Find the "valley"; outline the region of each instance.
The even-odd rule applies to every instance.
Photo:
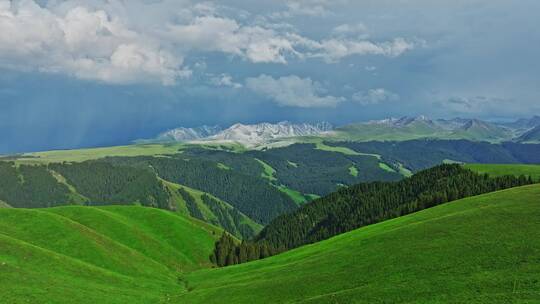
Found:
[[[235,140],[208,140],[186,130],[176,132],[172,141],[139,143],[126,146],[40,152],[0,157],[0,264],[2,291],[0,302],[17,303],[44,299],[48,302],[77,303],[223,303],[248,303],[260,298],[274,302],[343,303],[353,297],[357,303],[371,303],[380,299],[393,302],[409,302],[413,299],[429,302],[461,301],[505,303],[510,299],[526,302],[540,297],[535,276],[540,248],[533,234],[535,222],[525,218],[535,216],[540,198],[536,182],[540,182],[540,145],[533,143],[485,141],[459,138],[432,138],[416,129],[417,137],[402,136],[373,141],[339,133],[349,129],[322,127],[323,131],[304,125],[308,131],[295,127],[284,137],[275,134],[262,139],[248,135],[257,145]],[[423,118],[390,123],[408,125],[428,121]],[[177,141],[185,133],[197,140]],[[479,227],[493,227],[499,222],[497,229],[483,230]],[[204,128],[201,132],[219,132],[223,131]],[[527,225],[515,226],[517,221],[527,221]],[[448,280],[455,283],[443,286],[441,282]],[[459,271],[450,266],[461,264]],[[517,270],[518,276],[507,275]],[[474,258],[474,252],[484,252]]]
[[[315,244],[309,245],[263,260],[221,269],[198,271],[185,276],[193,290],[178,297],[178,302],[203,303],[217,303],[224,301],[247,303],[263,299],[273,302],[327,303],[422,302],[468,302],[483,303],[534,302],[540,298],[539,271],[540,239],[535,235],[540,223],[535,219],[540,213],[540,186],[532,185],[456,201],[413,214],[355,230]]]
[[[401,1],[301,0],[247,1],[229,0],[0,0],[0,304],[487,304],[540,304],[540,23],[540,1]]]
[[[321,242],[306,246],[263,260],[226,268],[204,270],[209,266],[207,256],[221,230],[192,219],[155,209],[131,206],[109,207],[61,207],[37,210],[0,209],[1,224],[0,243],[2,250],[0,257],[1,286],[0,302],[19,303],[36,300],[50,302],[77,303],[221,303],[225,302],[250,303],[263,299],[274,302],[344,303],[353,298],[355,303],[370,303],[382,300],[396,302],[422,301],[426,302],[443,301],[504,303],[511,302],[533,302],[540,297],[538,281],[540,246],[536,233],[540,228],[535,218],[540,216],[540,188],[536,184],[459,200],[349,232]]]

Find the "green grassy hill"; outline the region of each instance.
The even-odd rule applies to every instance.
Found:
[[[179,143],[175,143],[173,144],[137,144],[131,145],[81,149],[47,151],[41,152],[27,153],[13,157],[13,160],[18,164],[42,164],[68,162],[79,162],[98,159],[106,157],[122,156],[126,157],[141,156],[166,155],[177,153],[185,147],[186,145]]]
[[[0,207],[12,206],[18,208],[40,208],[67,205],[139,205],[157,207],[195,217],[207,222],[224,228],[235,236],[247,238],[251,237],[261,230],[262,226],[258,224],[222,200],[203,192],[163,180],[150,170],[139,167],[121,166],[115,166],[103,161],[86,162],[67,164],[53,163],[46,165],[24,165],[0,161]],[[186,189],[187,194],[183,196],[179,193],[178,188]],[[186,200],[194,201],[190,209]]]
[[[531,185],[460,200],[346,233],[318,243],[306,246],[263,260],[225,268],[209,269],[208,255],[220,230],[201,222],[158,209],[131,206],[85,207],[74,206],[43,209],[0,209],[0,303],[318,303],[534,303],[540,299],[540,239],[537,235],[540,228],[540,185]]]
[[[520,176],[518,175],[530,176],[536,181],[540,181],[540,165],[514,164],[465,164],[464,166],[469,169],[477,172],[483,174],[488,174],[492,176],[503,176],[508,174],[513,175]]]
[[[71,206],[45,209],[0,209],[0,303],[156,303],[170,293],[185,289],[185,285],[177,279],[181,273],[211,266],[208,259],[216,237],[221,234],[221,230],[199,221],[159,209],[130,206],[86,207]]]
[[[176,298],[176,303],[254,303],[261,301],[272,303],[512,303],[531,303],[540,301],[540,241],[538,234],[540,226],[540,185],[532,185],[488,194],[452,202],[416,213],[359,229],[316,244],[306,246],[263,260],[220,269],[198,271],[185,276],[190,291]]]

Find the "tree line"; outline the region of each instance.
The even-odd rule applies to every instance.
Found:
[[[258,255],[239,256],[244,247],[257,249],[251,249],[259,252],[263,250],[270,255],[292,249],[303,245],[320,241],[361,227],[418,211],[451,201],[467,197],[509,188],[533,183],[532,178],[523,176],[518,177],[512,176],[493,177],[483,174],[478,174],[453,163],[452,165],[442,165],[422,171],[411,177],[398,182],[382,182],[362,183],[351,187],[345,188],[305,205],[293,212],[279,216],[263,229],[252,241],[236,244],[229,239],[218,240],[215,245],[213,260],[218,261],[220,266],[226,266],[256,259]]]

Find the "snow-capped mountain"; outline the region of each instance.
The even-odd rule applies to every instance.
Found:
[[[286,121],[275,124],[265,123],[246,125],[238,123],[225,130],[224,130],[213,136],[208,137],[204,140],[219,141],[230,141],[250,145],[265,143],[277,139],[291,137],[308,136],[321,134],[332,130],[334,128],[329,123],[323,122],[315,124],[301,123],[303,124],[294,124]]]
[[[424,116],[410,117],[406,116],[399,118],[390,118],[352,124],[334,129],[329,123],[323,122],[314,124],[306,123],[293,123],[285,121],[277,123],[235,124],[225,130],[217,126],[204,126],[193,128],[178,128],[167,131],[161,134],[156,138],[145,142],[157,142],[172,141],[196,143],[225,142],[239,143],[247,147],[275,147],[296,142],[292,138],[311,136],[322,136],[344,140],[362,141],[383,140],[408,140],[424,138],[437,139],[461,139],[477,141],[501,142],[508,141],[539,141],[540,117],[536,116],[531,119],[522,119],[512,123],[497,123],[467,118],[441,119],[434,119]]]
[[[214,135],[223,130],[220,126],[208,126],[204,125],[199,127],[191,128],[186,128],[182,127],[169,130],[158,135],[157,140],[160,141],[176,141],[180,142],[198,140],[206,138]]]

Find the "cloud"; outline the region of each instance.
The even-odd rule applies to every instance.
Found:
[[[314,58],[321,58],[328,62],[337,62],[343,58],[355,55],[379,55],[389,57],[397,57],[408,51],[413,50],[417,45],[417,43],[400,38],[396,38],[391,41],[379,42],[373,42],[366,40],[355,40],[339,38],[335,38],[324,40],[320,42],[312,40],[304,39],[301,37],[295,37],[298,39],[299,43],[304,45],[310,50],[306,56]]]
[[[341,0],[286,0],[285,2],[286,10],[278,12],[272,14],[272,17],[277,18],[291,18],[297,16],[322,17],[326,16],[331,14],[331,9],[332,5],[341,4],[347,1]]]
[[[362,23],[359,23],[355,24],[343,24],[336,27],[331,31],[336,35],[341,36],[355,35],[359,36],[363,38],[367,38],[368,36],[368,31],[367,27],[363,24]]]
[[[259,26],[242,26],[237,21],[228,18],[213,16],[200,16],[195,18],[191,23],[182,25],[181,24],[169,25],[169,29],[165,35],[180,46],[189,50],[212,51],[220,52],[239,56],[255,63],[286,63],[286,53],[295,54],[294,46],[287,38],[270,29]]]
[[[328,62],[335,62],[345,57],[356,55],[379,55],[391,57],[396,57],[415,48],[416,44],[401,38],[397,38],[391,41],[381,42],[373,42],[356,38],[352,39],[344,37],[335,38],[319,41],[311,39],[289,31],[280,32],[263,25],[250,26],[242,25],[235,20],[223,17],[213,16],[200,16],[193,19],[191,23],[182,25],[170,25],[165,35],[181,47],[189,50],[210,51],[220,52],[235,55],[246,59],[254,63],[287,63],[287,57],[308,58],[322,58]],[[350,28],[341,27],[340,31],[357,31],[358,24]]]
[[[72,8],[63,15],[58,15],[47,9],[41,7],[31,0],[15,2],[0,0],[0,66],[22,70],[35,70],[43,72],[68,74],[84,79],[91,79],[114,83],[151,82],[160,82],[165,85],[174,84],[177,78],[189,76],[190,71],[182,66],[183,56],[174,55],[162,47],[159,42],[147,36],[129,29],[124,23],[101,10],[92,10],[79,6]]]
[[[381,88],[371,89],[366,92],[358,92],[352,95],[352,100],[362,105],[374,105],[389,101],[395,101],[400,99],[399,95],[385,89]]]
[[[246,87],[257,93],[265,96],[271,99],[281,106],[287,106],[308,108],[313,107],[334,107],[341,102],[344,101],[344,97],[337,97],[329,95],[325,95],[326,91],[321,84],[308,78],[301,78],[295,75],[281,77],[277,79],[264,74],[254,78],[250,78],[246,79]]]
[[[495,113],[499,114],[502,112],[510,113],[508,112],[524,113],[521,107],[516,105],[516,101],[512,99],[492,96],[453,96],[444,100],[435,102],[436,105],[441,108],[454,113],[468,113],[481,114],[484,112]]]
[[[187,1],[178,2],[170,0],[154,1],[111,2],[98,0],[85,2],[73,0],[48,2],[44,7],[31,0],[10,1],[0,0],[0,68],[63,74],[86,80],[95,80],[113,84],[148,83],[160,83],[164,85],[173,85],[192,74],[191,67],[184,63],[189,56],[200,57],[201,53],[220,53],[252,63],[286,64],[293,59],[320,58],[325,62],[336,62],[348,56],[375,55],[395,57],[415,48],[416,43],[400,38],[389,41],[373,42],[352,34],[363,31],[363,25],[340,25],[333,30],[336,35],[327,39],[315,40],[297,33],[294,27],[257,18],[249,18],[249,13],[220,6],[207,2],[190,5]],[[333,2],[322,0],[297,0],[286,3],[290,11],[310,15],[327,8]],[[224,15],[231,11],[237,11],[238,20]],[[181,5],[182,9],[172,10]]]
[[[329,6],[331,1],[325,0],[297,0],[295,1],[290,1],[287,3],[288,11],[291,15],[299,15],[318,16],[322,16],[328,13],[327,7]]]
[[[227,74],[220,74],[222,75],[212,77],[211,76],[210,81],[213,85],[217,86],[226,87],[231,87],[237,89],[241,88],[244,86],[241,84],[233,81],[233,77]]]

